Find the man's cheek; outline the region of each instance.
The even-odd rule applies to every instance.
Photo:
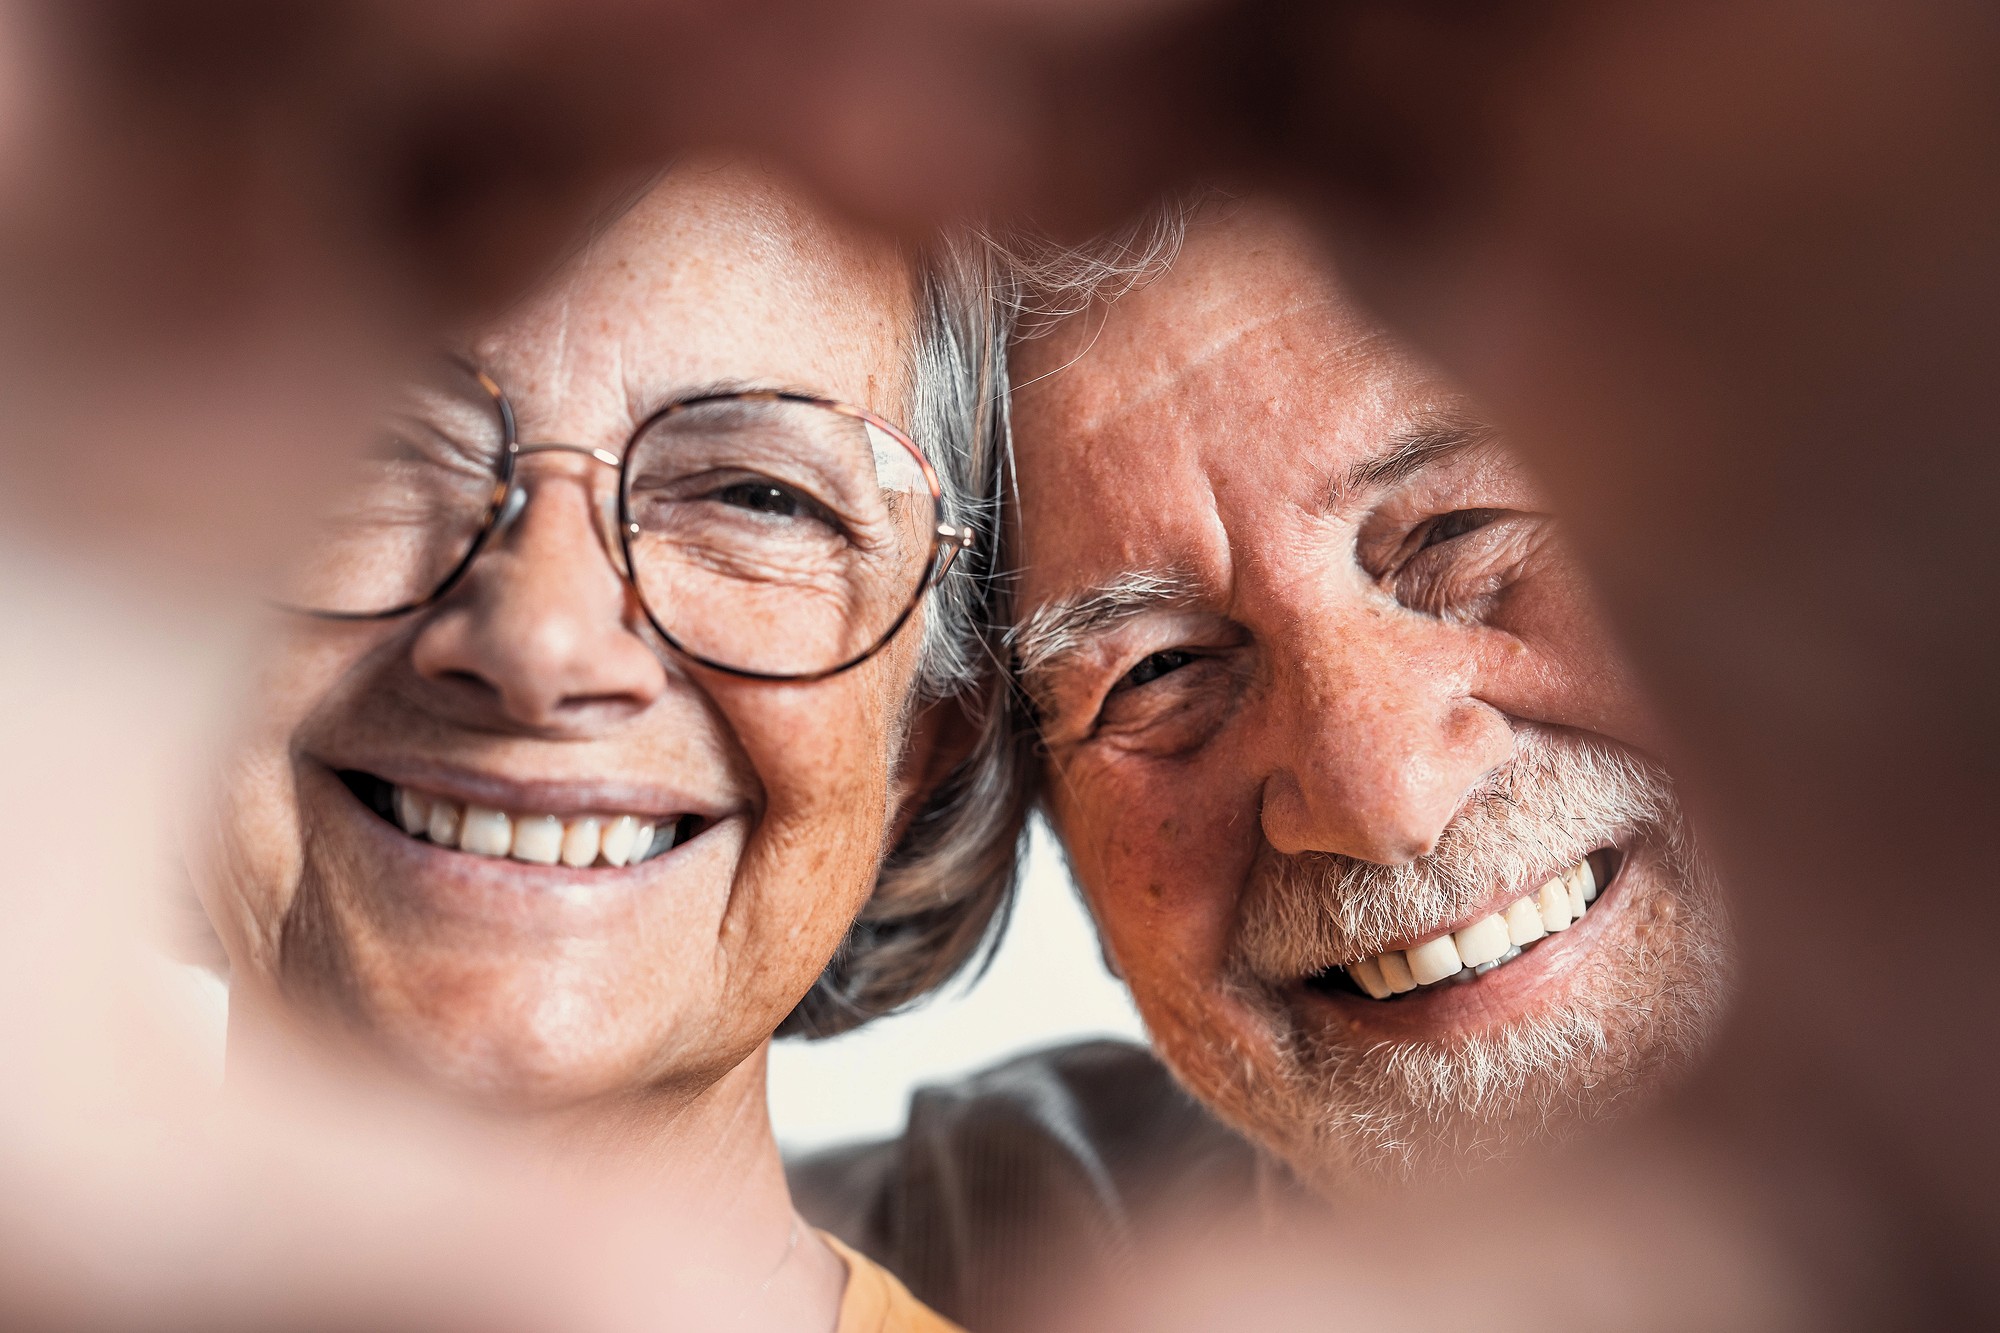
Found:
[[[1138,781],[1110,766],[1091,768],[1076,764],[1059,785],[1050,811],[1121,965],[1129,971],[1169,968],[1211,973],[1223,965],[1234,923],[1236,900],[1255,856],[1259,826],[1254,807],[1188,799],[1207,784],[1197,775],[1176,773]]]
[[[1544,576],[1524,580],[1511,593],[1501,614],[1496,616],[1479,669],[1477,690],[1488,703],[1519,719],[1580,730],[1657,753],[1662,749],[1659,727],[1646,698],[1580,572],[1551,570]]]

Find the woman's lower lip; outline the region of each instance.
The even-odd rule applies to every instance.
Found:
[[[1519,1018],[1544,1004],[1552,987],[1560,986],[1624,909],[1630,896],[1630,882],[1640,870],[1629,853],[1586,915],[1565,932],[1548,937],[1511,962],[1469,982],[1405,993],[1389,1001],[1323,992],[1300,982],[1291,987],[1292,997],[1306,1012],[1354,1026],[1411,1038],[1435,1036],[1449,1029],[1484,1025]]]

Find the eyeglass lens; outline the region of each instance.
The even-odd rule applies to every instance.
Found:
[[[500,403],[472,370],[449,360],[422,379],[408,385],[363,454],[353,460],[343,481],[328,492],[328,503],[281,600],[292,606],[335,615],[362,616],[390,614],[425,602],[461,565],[482,536],[506,462],[506,435]]]
[[[695,656],[761,675],[807,674],[841,665],[867,652],[892,629],[924,585],[935,546],[936,508],[928,479],[914,455],[900,441],[861,418],[818,404],[762,395],[694,401],[661,415],[634,441],[627,467],[627,543],[635,585],[663,631]]]
[[[630,443],[620,518],[632,580],[656,625],[683,650],[718,666],[763,675],[812,675],[845,665],[873,650],[910,609],[931,573],[939,514],[928,475],[909,446],[864,418],[824,404],[756,393],[694,400],[656,415]],[[474,372],[453,362],[410,388],[370,450],[335,494],[284,600],[293,607],[346,617],[385,616],[422,605],[459,572],[487,532],[508,466],[506,421],[500,403]]]

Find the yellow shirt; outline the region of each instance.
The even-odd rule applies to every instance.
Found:
[[[964,1333],[960,1329],[921,1304],[892,1273],[843,1244],[840,1240],[822,1231],[818,1234],[847,1266],[848,1278],[839,1311],[836,1333]]]

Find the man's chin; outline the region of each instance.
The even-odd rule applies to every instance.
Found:
[[[1688,1057],[1653,1048],[1632,1059],[1633,1044],[1587,1008],[1569,1007],[1536,1014],[1472,1035],[1437,1041],[1397,1041],[1317,1060],[1298,1080],[1285,1126],[1271,1126],[1286,1143],[1281,1153],[1302,1179],[1326,1194],[1340,1194],[1369,1184],[1458,1176],[1561,1140],[1585,1125],[1628,1111],[1671,1082]]]

